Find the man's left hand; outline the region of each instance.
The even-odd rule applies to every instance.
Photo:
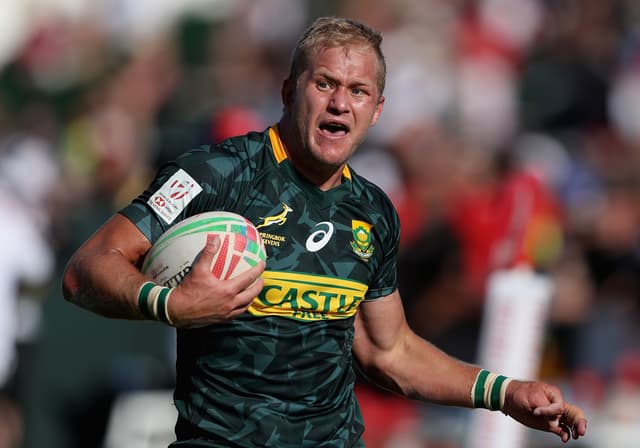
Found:
[[[582,409],[565,401],[561,391],[555,386],[540,382],[534,382],[512,381],[507,388],[503,412],[528,427],[557,434],[566,444],[572,437],[576,440],[585,435],[587,427],[587,419]]]

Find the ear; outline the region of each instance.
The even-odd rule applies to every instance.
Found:
[[[374,126],[377,122],[382,112],[385,100],[385,96],[381,96],[376,106],[374,113],[372,117],[370,126]]]

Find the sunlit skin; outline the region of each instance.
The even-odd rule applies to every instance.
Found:
[[[338,47],[318,49],[308,68],[299,76],[297,84],[285,80],[282,90],[284,113],[279,126],[281,137],[291,160],[299,172],[324,191],[341,183],[342,168],[364,139],[370,127],[375,125],[383,109],[384,99],[377,87],[378,66],[374,50],[365,46]]]

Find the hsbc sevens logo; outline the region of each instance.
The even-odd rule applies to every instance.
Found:
[[[160,196],[155,196],[153,199],[154,203],[158,206],[161,207],[165,207],[166,203],[164,199]]]
[[[181,199],[186,196],[189,192],[193,185],[186,185],[178,179],[176,179],[171,183],[170,188],[170,192],[169,196],[175,200]]]

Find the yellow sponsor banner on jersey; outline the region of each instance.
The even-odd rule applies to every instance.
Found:
[[[368,286],[362,283],[334,277],[297,273],[270,271],[265,271],[263,275],[265,285],[248,310],[252,314],[258,316],[279,316],[308,321],[343,319],[353,316],[368,290]]]

